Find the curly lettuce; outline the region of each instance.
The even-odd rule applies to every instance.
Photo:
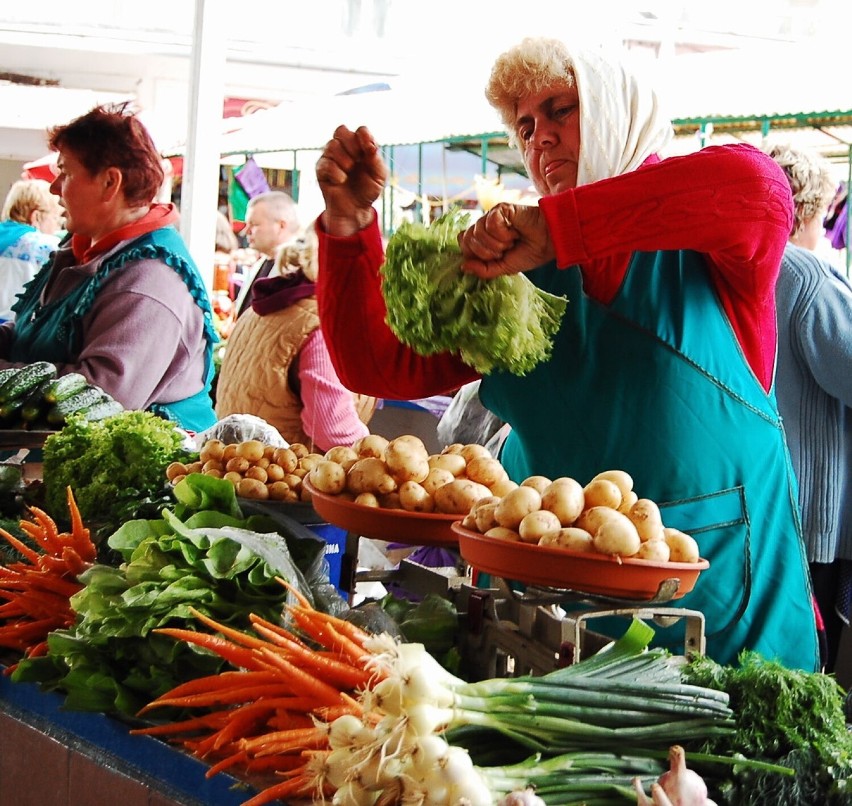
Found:
[[[461,271],[462,258],[457,236],[468,225],[469,215],[452,210],[429,225],[406,222],[389,239],[381,272],[383,294],[387,310],[387,324],[399,340],[421,355],[447,351],[458,352],[462,360],[482,374],[503,371],[522,376],[551,357],[554,337],[560,326],[567,302],[566,298],[548,293],[537,287],[522,273],[485,280]]]
[[[165,487],[165,470],[170,462],[187,458],[188,452],[184,444],[184,435],[174,423],[149,412],[127,411],[99,421],[89,421],[73,415],[62,430],[46,438],[43,453],[43,473],[46,509],[56,518],[65,520],[67,509],[65,499],[67,486],[71,487],[81,514],[86,524],[100,531],[101,527],[112,528],[119,525],[128,506],[141,503]]]

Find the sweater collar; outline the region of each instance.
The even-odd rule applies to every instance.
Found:
[[[258,315],[263,316],[286,308],[298,301],[316,295],[316,284],[308,280],[300,269],[287,275],[263,278],[256,281],[252,288],[252,308]]]
[[[139,219],[116,229],[93,245],[89,237],[73,234],[71,242],[74,255],[79,264],[86,263],[109,250],[122,241],[134,239],[142,235],[175,223],[178,219],[178,214],[174,204],[154,204],[146,215]]]

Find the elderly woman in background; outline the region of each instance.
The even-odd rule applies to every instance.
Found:
[[[320,326],[316,298],[317,262],[316,233],[311,229],[304,239],[282,246],[277,256],[274,276],[255,281],[251,305],[238,320],[228,340],[217,384],[216,412],[220,419],[232,414],[251,414],[266,420],[290,443],[303,443],[324,452],[337,445],[350,445],[368,433],[367,424],[377,404],[374,398],[353,394],[342,385],[331,363]]]
[[[0,322],[14,318],[11,307],[27,282],[31,280],[57,247],[60,241],[59,233],[62,225],[62,210],[56,197],[51,194],[49,183],[42,180],[18,180],[11,187],[4,202],[0,224]]]
[[[619,61],[548,38],[531,38],[498,57],[485,93],[502,117],[542,200],[537,207],[499,203],[460,236],[464,270],[486,277],[522,271],[538,286],[569,300],[551,358],[523,377],[496,372],[481,378],[482,404],[512,427],[499,457],[515,482],[534,474],[572,477],[584,484],[600,471],[621,468],[633,477],[636,492],[661,504],[665,524],[693,534],[710,566],[679,604],[705,613],[708,654],[721,663],[735,663],[742,649],[751,649],[791,667],[815,671],[819,662],[816,623],[795,498],[795,486],[772,386],[776,345],[774,286],[792,218],[791,194],[783,173],[767,155],[748,145],[711,147],[685,157],[659,158],[673,133],[653,91]],[[347,387],[382,397],[412,399],[452,390],[478,377],[454,352],[421,357],[402,345],[387,327],[378,271],[384,256],[374,207],[389,174],[370,131],[339,126],[316,163],[326,207],[319,220],[321,266],[319,281],[320,316],[334,365]],[[660,631],[655,640],[677,651],[683,650],[683,624]]]
[[[798,483],[803,529],[816,600],[824,620],[826,640],[824,671],[834,672],[843,624],[849,618],[849,603],[840,596],[852,579],[852,522],[848,508],[852,503],[852,458],[849,453],[852,436],[852,289],[847,278],[814,253],[825,235],[822,221],[837,188],[828,162],[814,152],[777,143],[766,150],[788,177],[794,201],[794,220],[776,288],[779,338],[776,384],[777,398]]]
[[[20,365],[46,359],[56,364],[61,375],[75,370],[130,409],[152,410],[190,430],[201,431],[216,422],[209,391],[213,372],[212,351],[216,338],[206,287],[177,229],[178,214],[173,205],[155,202],[164,178],[161,159],[147,130],[125,106],[99,106],[82,116],[49,132],[49,148],[58,152],[57,175],[50,189],[61,198],[70,239],[29,285],[14,307],[17,319],[0,327],[0,366]]]

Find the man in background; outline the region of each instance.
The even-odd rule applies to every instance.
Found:
[[[248,271],[235,302],[238,318],[251,304],[253,283],[258,279],[274,274],[275,258],[281,246],[293,240],[299,235],[301,230],[296,204],[288,194],[282,191],[267,191],[250,199],[246,211],[246,226],[244,231],[250,247],[260,253],[261,257]]]

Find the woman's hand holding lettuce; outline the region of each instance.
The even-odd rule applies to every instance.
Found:
[[[458,352],[462,360],[483,375],[497,370],[523,376],[551,356],[553,338],[558,330],[568,300],[539,289],[522,273],[485,280],[461,271],[462,258],[456,237],[468,224],[468,215],[451,211],[430,225],[404,223],[389,241],[382,270],[382,288],[387,310],[387,324],[401,341],[423,356],[444,351]]]

